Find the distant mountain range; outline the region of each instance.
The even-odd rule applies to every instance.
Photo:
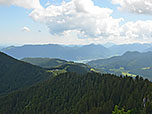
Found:
[[[140,75],[151,80],[152,80],[152,52],[146,52],[142,53],[138,52],[127,52],[121,56],[115,56],[107,59],[103,59],[95,60],[88,62],[88,65],[97,69],[103,72],[107,72],[121,75],[120,74],[124,75],[133,76]]]
[[[149,51],[152,46],[151,44],[130,44],[118,45],[114,45],[110,47],[107,48],[101,45],[97,45],[93,44],[80,46],[66,46],[53,44],[50,44],[46,45],[31,45],[17,46],[19,47],[13,46],[2,49],[3,52],[18,59],[20,59],[28,57],[37,58],[37,57],[48,58],[56,58],[61,59],[74,61],[89,60],[105,58],[114,56],[115,55],[121,55],[128,51],[136,51],[143,52],[147,50],[148,49]]]
[[[21,59],[27,57],[41,57],[56,58],[68,60],[83,60],[95,58],[104,58],[108,56],[110,54],[108,49],[101,45],[94,45],[94,44],[82,46],[81,47],[79,46],[70,47],[66,46],[51,44],[47,45],[26,45],[18,47],[13,47],[15,46],[4,48],[6,49],[2,49],[2,51],[18,59]]]
[[[140,44],[136,43],[134,44],[130,44],[116,45],[110,47],[109,50],[111,50],[113,55],[121,55],[127,52],[128,51],[133,51],[144,52],[149,51],[146,49],[152,48],[152,44]]]

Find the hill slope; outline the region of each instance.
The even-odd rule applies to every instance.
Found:
[[[69,61],[67,61],[59,59],[42,58],[25,58],[21,60],[32,64],[37,65],[41,67],[46,68],[47,68],[49,73],[49,71],[52,72],[52,70],[55,75],[59,73],[68,72],[75,72],[79,74],[84,74],[88,72],[95,71],[94,69],[87,65],[82,63],[76,63]]]
[[[130,75],[135,76],[135,75],[139,75],[143,76],[152,80],[152,52],[138,53],[140,52],[126,52],[125,54],[121,56],[117,56],[106,59],[101,59],[88,62],[88,66],[89,65],[92,67],[94,67],[99,70],[103,72],[108,72],[116,74]]]
[[[34,65],[35,65],[45,68],[51,68],[62,65],[67,63],[69,62],[64,60],[58,59],[44,58],[25,58],[21,59],[22,61],[33,64]]]
[[[27,114],[111,114],[112,111],[115,105],[125,106],[125,109],[132,109],[134,114],[140,114],[143,110],[147,114],[151,114],[152,108],[151,110],[152,104],[151,94],[152,84],[148,81],[138,77],[134,79],[128,77],[120,78],[116,76],[108,74],[103,74],[103,75],[95,73],[91,73],[84,75],[79,75],[71,73],[64,73],[66,74],[61,74],[45,82],[24,90],[15,92],[6,96],[0,97],[0,112],[3,114],[22,114],[20,113]],[[143,102],[144,98],[149,100]],[[145,108],[144,106],[145,103]]]
[[[5,54],[0,52],[0,94],[10,92],[14,90],[16,90],[25,87],[30,86],[36,83],[46,79],[49,77],[50,73],[47,73],[46,70],[34,65],[20,61],[17,60]]]

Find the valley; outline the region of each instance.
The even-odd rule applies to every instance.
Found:
[[[0,114],[152,114],[152,0],[0,0]]]

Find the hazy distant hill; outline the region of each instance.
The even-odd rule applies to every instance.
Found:
[[[4,48],[3,46],[0,46],[0,50]]]
[[[110,55],[110,51],[108,49],[101,45],[95,45],[93,44],[81,46],[75,46],[71,47],[58,45],[54,44],[50,44],[48,45],[26,45],[18,47],[13,47],[15,46],[9,47],[8,47],[2,50],[4,52],[16,58],[21,59],[27,57],[41,57],[56,58],[68,60],[80,60],[91,59],[104,58]]]
[[[134,76],[136,75],[140,75],[146,77],[147,77],[152,80],[152,52],[138,53],[140,52],[127,52],[121,56],[117,56],[106,59],[102,59],[91,61],[87,64],[89,65],[96,68],[101,71],[113,73],[117,74],[130,75]]]
[[[110,47],[109,50],[113,51],[112,52],[112,54],[117,55],[121,55],[127,52],[128,51],[134,51],[143,52],[147,49],[151,47],[152,47],[152,45],[150,44],[140,44],[137,43],[133,44],[129,44],[115,45]]]
[[[9,47],[7,46],[1,46],[0,44],[0,51],[3,50],[3,49]]]
[[[16,57],[14,58],[20,59],[29,57],[36,58],[40,57],[41,58],[56,58],[61,59],[74,61],[89,60],[105,58],[114,56],[115,55],[121,55],[128,51],[137,51],[142,52],[151,47],[152,45],[150,44],[128,44],[118,45],[114,45],[108,48],[103,47],[105,46],[100,45],[96,45],[94,44],[77,46],[73,45],[74,46],[66,46],[54,44],[50,44],[46,45],[26,45],[15,47],[17,46],[13,46],[2,49],[2,51],[6,53],[11,56]]]
[[[145,52],[152,51],[152,46],[149,48],[144,50]]]
[[[0,52],[0,94],[5,93],[25,87],[29,86],[46,79],[48,78],[50,73],[47,73],[46,70],[43,69],[37,66],[29,64],[30,63],[24,63],[26,62],[19,61],[5,54]]]

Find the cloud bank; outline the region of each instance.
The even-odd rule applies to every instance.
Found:
[[[119,22],[123,19],[114,19],[111,15],[113,11],[111,9],[98,7],[99,6],[95,6],[92,0],[73,0],[71,1],[66,3],[64,2],[59,6],[51,5],[44,9],[38,10],[40,9],[36,9],[32,11],[30,15],[34,20],[39,22],[44,23],[48,26],[49,29],[51,34],[64,34],[64,32],[70,31],[74,31],[78,33],[80,35],[78,36],[89,37],[94,37],[105,36],[114,35],[118,34],[117,30],[119,27]]]
[[[128,39],[134,41],[143,42],[148,41],[148,42],[150,41],[151,43],[152,39],[152,20],[147,20],[149,21],[142,21],[132,22],[128,22],[121,26],[119,29],[120,36],[119,37]]]
[[[152,0],[112,0],[112,3],[115,4],[119,4],[120,6],[118,9],[122,11],[128,11],[133,13],[142,14],[148,14],[152,15]]]
[[[26,8],[27,9],[35,9],[42,8],[42,6],[40,4],[39,0],[0,0],[0,5],[10,5],[8,6],[13,5]]]
[[[111,40],[115,41],[116,40],[120,40],[128,42],[132,41],[143,42],[151,40],[152,41],[152,20],[146,21],[127,22],[121,26],[120,22],[124,20],[121,18],[116,19],[111,16],[113,12],[111,9],[107,8],[102,8],[98,6],[95,6],[92,0],[70,0],[72,1],[66,3],[64,2],[60,5],[59,6],[51,5],[44,9],[39,10],[36,9],[31,12],[30,15],[34,20],[38,22],[45,23],[48,27],[50,31],[51,34],[55,35],[64,34],[68,32],[74,31],[75,32],[81,37],[94,38],[98,38],[102,40],[106,39],[110,41]],[[129,10],[133,11],[131,10],[133,9],[138,12],[138,7],[141,8],[140,4],[144,4],[142,2],[143,2],[148,5],[148,1],[146,2],[143,0],[115,0],[115,3],[119,3],[126,8],[133,8]],[[143,7],[142,6],[143,10],[142,12],[145,12]],[[135,6],[132,4],[136,4]]]

